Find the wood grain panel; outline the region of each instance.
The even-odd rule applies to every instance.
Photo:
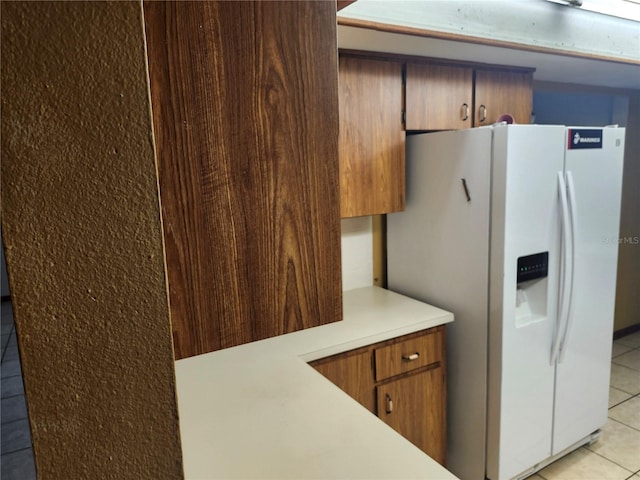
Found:
[[[472,124],[473,101],[473,68],[425,64],[414,64],[408,63],[406,67],[406,101],[407,105],[406,120],[406,130],[440,130],[470,128]]]
[[[335,4],[331,2],[144,2],[152,103],[175,352],[179,359],[341,319],[340,247],[337,148],[338,118]]]
[[[340,137],[339,149],[340,163],[340,206],[342,218],[357,216],[389,213],[403,210],[405,203],[405,136],[402,123],[403,92],[402,85],[402,63],[381,61],[341,56],[339,67]]]
[[[386,423],[411,442],[441,464],[445,465],[446,441],[446,415],[444,371],[443,367],[437,367],[399,379],[377,387],[378,416]]]
[[[371,358],[371,349],[363,349],[332,357],[314,362],[310,363],[316,370],[335,384],[370,411],[375,414],[375,392],[373,378],[373,370]]]
[[[530,124],[532,109],[532,73],[524,73],[505,71],[477,70],[475,78],[475,107],[474,126],[490,125],[495,122],[501,114],[510,113],[518,124]],[[486,119],[481,122],[480,109],[483,104],[487,110]]]

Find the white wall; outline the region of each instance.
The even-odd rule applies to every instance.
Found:
[[[372,218],[368,216],[364,217],[358,217],[341,220],[342,236],[342,282],[344,291],[373,285],[373,249]]]

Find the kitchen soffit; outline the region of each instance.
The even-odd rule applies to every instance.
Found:
[[[636,65],[542,53],[456,41],[426,38],[338,25],[338,44],[340,48],[412,55],[492,64],[531,67],[535,68],[534,79],[540,81],[546,81],[624,89],[640,89],[640,66]]]
[[[640,89],[640,23],[599,14],[540,0],[513,2],[502,0],[395,1],[371,0],[359,0],[339,12],[338,42],[339,48],[375,51],[505,65],[533,67],[537,70],[533,77],[537,80],[627,89]],[[374,28],[358,28],[370,25]]]

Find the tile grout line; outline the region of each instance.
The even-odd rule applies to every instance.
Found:
[[[8,425],[12,423],[18,422],[19,421],[28,420],[28,417],[24,417],[26,418],[15,419],[1,424],[4,425],[2,426]]]
[[[18,394],[2,397],[1,400],[3,400],[13,398],[20,396],[25,396],[24,393],[18,393]],[[26,402],[26,399],[25,400]]]
[[[631,352],[636,350],[640,350],[640,347],[632,347],[628,345],[621,344],[617,344],[619,345],[627,348],[629,349],[624,352],[622,352],[616,355],[612,355],[612,359],[616,358],[622,355],[624,355]]]
[[[594,454],[623,469],[628,472],[633,476],[635,473],[634,471],[630,470],[626,467],[611,459],[593,450],[592,450],[586,446],[585,446],[588,451]],[[631,477],[627,477],[625,478],[629,478]]]
[[[24,447],[26,448],[19,449],[11,452],[3,453],[2,454],[0,457],[0,459],[5,457],[6,456],[13,455],[13,454],[27,450],[32,450],[32,447]]]
[[[4,360],[5,354],[8,348],[11,337],[15,330],[15,326],[13,322],[12,322],[8,340],[6,345],[3,347],[2,354],[0,362],[0,364],[5,361]]]
[[[4,452],[0,458],[0,462],[1,464],[1,459],[13,454],[27,450],[31,450],[33,448],[31,447],[23,447],[25,448],[20,448],[16,450],[7,451],[5,454]]]
[[[2,456],[0,456],[0,463],[2,463],[2,460],[10,456],[10,455],[14,455],[17,453],[23,452],[27,450],[33,450],[33,447],[26,447],[24,448],[20,448],[17,450],[13,450],[12,452],[2,453]],[[35,459],[34,462],[35,464]]]
[[[616,404],[609,407],[608,406],[608,410],[610,410],[626,402],[635,398],[636,397],[640,396],[640,393],[634,394],[632,394],[623,390],[617,389],[618,390],[624,393],[631,395],[630,397],[624,400],[623,400]],[[610,388],[614,388],[616,387],[612,387]]]
[[[637,432],[640,432],[640,430],[624,423],[612,418],[608,417],[608,419],[613,420],[633,430]]]
[[[11,420],[6,422],[0,423],[0,427],[1,425],[4,429],[5,425],[7,425],[19,420],[28,420],[28,413],[27,416]],[[29,425],[30,427],[30,424]]]

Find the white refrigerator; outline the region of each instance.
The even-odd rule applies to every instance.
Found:
[[[407,210],[387,216],[388,288],[451,311],[456,319],[447,328],[447,378],[448,412],[447,468],[463,480],[524,478],[579,446],[596,440],[607,418],[625,129],[504,124],[481,128],[413,135],[407,138]]]

